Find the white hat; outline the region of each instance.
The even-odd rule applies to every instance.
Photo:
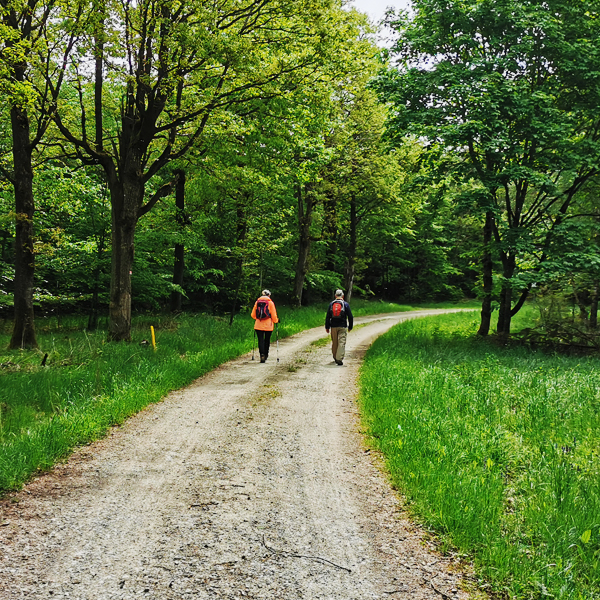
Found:
[[[267,289],[265,289],[262,291],[262,295],[265,296],[269,296],[269,297],[271,296],[271,292]]]
[[[343,297],[344,295],[343,291],[341,289],[337,289],[335,293],[335,297]]]

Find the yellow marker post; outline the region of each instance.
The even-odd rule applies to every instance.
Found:
[[[154,328],[152,325],[151,327],[152,345],[155,352],[156,350],[156,345]]]

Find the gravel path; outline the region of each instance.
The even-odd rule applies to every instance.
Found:
[[[397,498],[379,469],[379,457],[363,445],[356,403],[356,381],[361,358],[374,339],[400,320],[440,311],[421,311],[356,319],[357,326],[349,335],[344,366],[334,365],[328,346],[310,344],[326,335],[322,327],[280,341],[278,364],[275,343],[266,365],[246,355],[227,364],[137,415],[103,440],[79,450],[67,461],[0,503],[0,599],[43,598],[80,600],[171,599],[329,599],[334,600],[468,598],[460,566],[438,554],[403,514]]]

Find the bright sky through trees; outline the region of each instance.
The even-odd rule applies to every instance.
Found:
[[[384,15],[387,8],[389,7],[405,9],[409,8],[411,4],[411,0],[353,0],[354,6],[359,10],[368,14],[373,21],[378,22]]]

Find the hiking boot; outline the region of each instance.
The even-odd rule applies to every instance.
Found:
[[[337,360],[335,361],[337,365],[343,365],[343,361],[341,360]]]
[[[267,358],[263,355],[260,355],[260,363],[265,363],[266,359]]]

